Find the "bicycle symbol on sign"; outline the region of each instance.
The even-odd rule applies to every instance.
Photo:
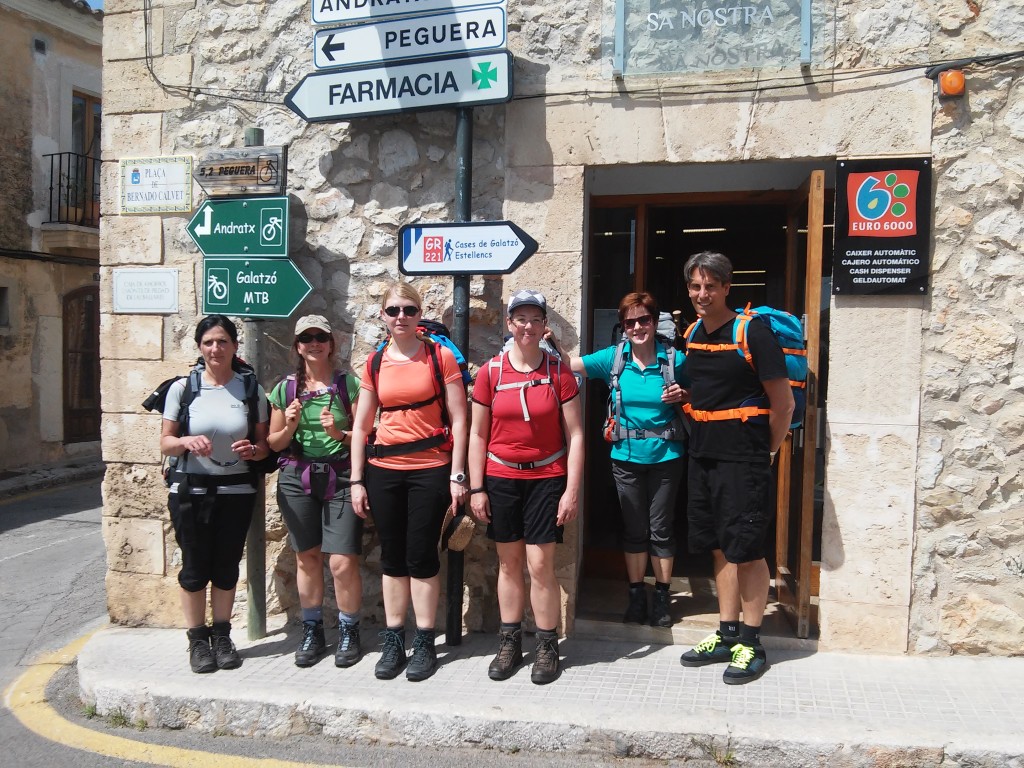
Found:
[[[261,240],[260,244],[264,246],[277,246],[282,244],[283,240],[283,210],[278,208],[261,210]]]
[[[266,158],[261,157],[258,161],[258,183],[262,185],[275,184],[277,180],[277,165],[273,158],[268,157]]]
[[[227,281],[228,273],[228,269],[216,268],[212,268],[208,270],[207,284],[207,304],[226,305],[228,296],[228,285]]]

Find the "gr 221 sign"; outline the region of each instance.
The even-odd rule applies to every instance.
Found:
[[[518,226],[508,221],[494,222],[432,223],[402,226],[399,231],[399,270],[407,275],[510,274],[538,249],[538,243]]]

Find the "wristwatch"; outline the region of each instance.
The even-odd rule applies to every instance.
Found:
[[[466,481],[467,477],[465,472],[457,472],[450,475],[450,481],[457,483],[462,483]]]

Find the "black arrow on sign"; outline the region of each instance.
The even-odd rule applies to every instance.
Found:
[[[334,34],[329,34],[326,38],[321,50],[328,60],[332,62],[335,60],[333,53],[338,51],[342,51],[346,48],[344,42],[336,44],[331,44],[334,38]]]

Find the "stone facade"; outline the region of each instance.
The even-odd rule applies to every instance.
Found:
[[[968,97],[941,103],[923,69],[930,62],[1016,50],[1024,28],[1024,1],[903,3],[875,0],[815,3],[820,39],[812,86],[714,94],[738,73],[613,80],[609,69],[615,3],[509,3],[509,46],[516,57],[516,100],[506,106],[474,108],[473,217],[513,220],[540,242],[540,251],[511,277],[472,279],[470,361],[478,366],[499,343],[502,297],[523,284],[541,288],[549,297],[556,333],[572,341],[587,324],[585,219],[593,174],[607,168],[737,166],[758,161],[815,160],[823,167],[840,158],[922,155],[934,158],[933,270],[928,297],[839,298],[831,302],[824,523],[821,535],[820,641],[823,646],[891,652],[1019,654],[1024,610],[1024,521],[1020,477],[1024,429],[1024,378],[1017,371],[1021,269],[1024,95],[1020,59],[995,67],[967,66]],[[123,265],[161,265],[181,268],[181,314],[139,326],[122,317],[105,320],[105,528],[110,549],[111,616],[126,623],[176,623],[174,609],[154,611],[159,598],[174,607],[175,554],[156,477],[158,419],[137,408],[150,386],[192,358],[200,258],[185,232],[186,216],[119,217],[114,167],[122,156],[202,153],[211,148],[241,146],[246,126],[262,127],[267,144],[289,144],[292,258],[317,288],[300,311],[324,313],[340,328],[342,361],[356,369],[382,332],[375,318],[381,288],[396,275],[396,234],[400,224],[453,218],[455,115],[446,110],[307,125],[281,106],[283,94],[311,70],[309,3],[157,2],[149,15],[125,0],[108,0],[105,44],[107,129],[104,136],[103,305],[108,312],[111,268]],[[466,623],[469,630],[495,629],[494,557],[480,536],[466,557]],[[272,609],[291,610],[294,567],[271,503],[268,562]],[[578,585],[579,530],[573,525],[559,551],[565,630],[571,632]],[[265,381],[287,369],[288,323],[265,322]],[[418,280],[429,314],[451,320],[448,281]],[[367,613],[381,617],[372,530],[367,537]],[[146,65],[146,33],[157,83]]]

